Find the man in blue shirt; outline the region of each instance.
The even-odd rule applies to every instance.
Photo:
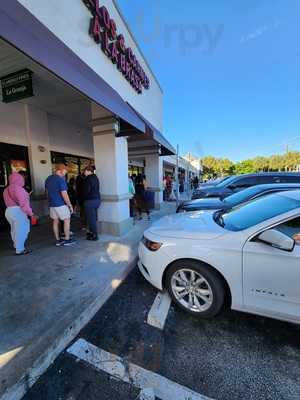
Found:
[[[67,183],[65,177],[67,173],[67,167],[63,164],[57,164],[55,170],[55,174],[51,175],[46,179],[45,186],[47,192],[50,211],[50,216],[53,221],[53,231],[55,236],[56,242],[56,246],[69,246],[74,244],[76,241],[70,238],[70,223],[71,215],[73,211],[72,205],[67,192]],[[64,240],[60,239],[59,226],[61,220],[64,224]]]

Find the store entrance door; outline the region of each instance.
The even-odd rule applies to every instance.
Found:
[[[13,145],[0,142],[0,232],[8,228],[8,224],[5,218],[5,209],[6,209],[3,198],[3,192],[8,183],[8,177],[11,172],[23,172],[26,182],[26,187],[31,189],[31,184],[29,168],[28,152],[27,147],[23,146]]]

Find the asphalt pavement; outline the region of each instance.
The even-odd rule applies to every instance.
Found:
[[[160,375],[201,394],[216,400],[234,400],[238,399],[257,400],[300,400],[300,326],[243,313],[227,311],[213,320],[198,320],[171,305],[164,329],[160,330],[147,324],[147,316],[157,293],[135,269],[92,320],[80,333],[75,341],[80,338],[103,350],[121,357],[128,361]],[[29,391],[23,400],[101,400],[138,399],[140,391],[132,384],[120,381],[65,352],[57,360]]]

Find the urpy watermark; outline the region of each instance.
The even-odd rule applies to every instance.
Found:
[[[155,16],[151,24],[150,29],[146,27],[144,13],[143,11],[136,15],[135,20],[135,32],[139,42],[144,42],[146,45],[155,47],[158,45],[166,49],[171,49],[177,51],[180,55],[185,56],[194,51],[200,52],[206,54],[212,54],[215,50],[220,42],[224,31],[224,25],[220,24],[214,26],[206,24],[178,23],[164,23],[160,16]]]

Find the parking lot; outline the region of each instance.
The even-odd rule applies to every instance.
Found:
[[[90,345],[122,358],[129,371],[132,364],[141,367],[150,374],[154,372],[158,374],[164,386],[164,378],[196,393],[216,400],[253,399],[258,400],[275,399],[295,400],[300,398],[300,327],[292,324],[242,313],[227,311],[213,320],[200,321],[171,306],[164,329],[160,330],[147,324],[147,316],[157,293],[141,276],[136,268],[127,279],[87,326],[81,331],[75,342],[79,339],[86,341]],[[65,351],[24,397],[24,400],[51,399],[70,400],[127,399],[148,398],[142,396],[141,388],[137,387],[135,380],[116,379],[109,371],[102,368],[94,361],[87,362]],[[186,398],[176,395],[176,389],[173,398]]]

